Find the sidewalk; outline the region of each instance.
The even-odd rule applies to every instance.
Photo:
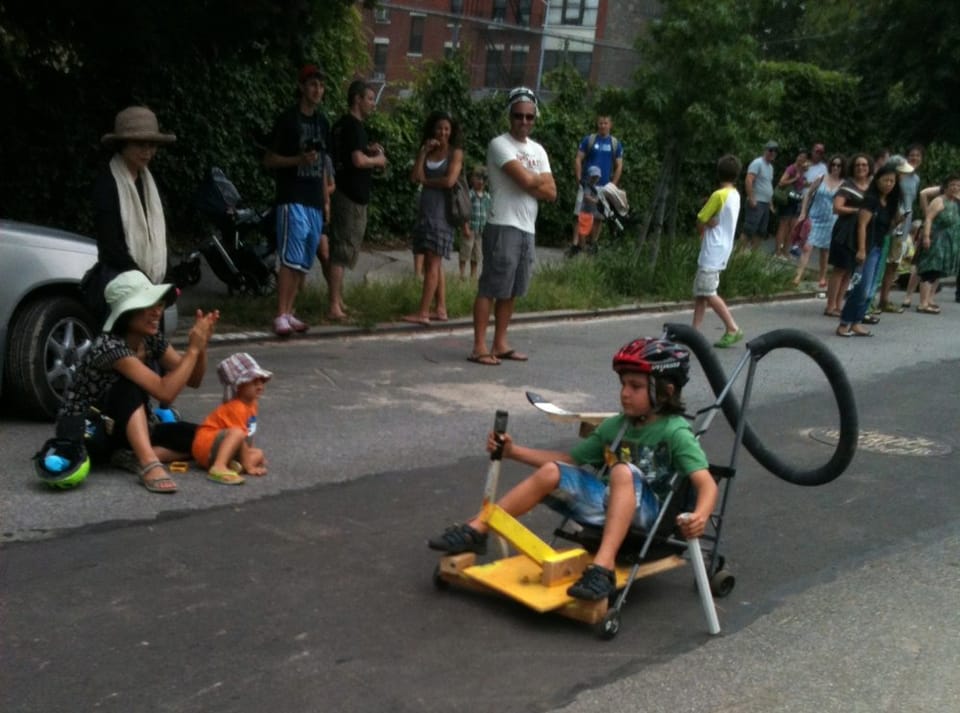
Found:
[[[360,254],[356,269],[345,271],[345,285],[351,285],[399,279],[413,275],[413,256],[409,249],[365,250]],[[184,339],[191,324],[189,317],[197,308],[208,309],[216,305],[219,299],[228,295],[227,287],[213,273],[204,260],[201,267],[202,277],[198,284],[183,291],[178,303],[180,319],[173,341],[178,342]],[[347,324],[312,325],[305,338],[323,338],[370,332],[370,328]],[[220,344],[275,338],[270,330],[222,333],[214,335],[214,342]],[[537,247],[538,266],[564,260],[562,248]],[[398,322],[377,325],[376,332],[397,332],[423,330],[422,326]],[[325,282],[319,267],[316,263],[307,277],[307,285],[325,290]],[[454,253],[444,264],[447,280],[457,279],[459,271],[458,255]],[[454,318],[444,324],[443,328],[453,328],[473,324],[469,317]],[[583,313],[563,311],[547,315],[539,314],[538,319]],[[514,322],[530,319],[532,313],[514,315]]]
[[[413,258],[410,249],[374,249],[361,252],[356,268],[345,272],[345,285],[379,282],[407,277],[413,273]],[[196,308],[209,309],[216,306],[220,298],[228,295],[227,287],[213,273],[203,261],[201,282],[183,292],[179,300],[180,321],[173,337],[174,343],[183,343],[192,322],[189,318]],[[691,301],[624,304],[618,307],[592,310],[558,310],[550,312],[516,312],[511,320],[515,323],[560,319],[568,319],[693,308]],[[308,333],[291,337],[295,339],[313,339],[337,337],[375,332],[384,334],[423,330],[423,326],[399,322],[377,324],[374,328],[349,324],[330,324],[312,325]],[[815,278],[799,289],[762,298],[748,297],[727,300],[730,305],[777,300],[805,299],[823,294],[823,290],[817,288]],[[217,344],[227,344],[275,338],[273,332],[266,328],[262,330],[221,333],[216,334],[212,340]],[[537,247],[537,266],[564,261],[564,249],[552,247]],[[429,329],[452,329],[472,326],[471,315],[453,319]],[[307,277],[307,284],[322,290],[326,286],[319,266],[315,265]],[[448,280],[457,279],[459,268],[457,253],[444,263]],[[950,277],[941,281],[944,290],[951,288],[955,283]],[[815,275],[815,264],[808,269],[808,274]]]

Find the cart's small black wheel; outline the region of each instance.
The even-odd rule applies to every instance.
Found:
[[[620,612],[616,609],[610,609],[597,626],[597,632],[600,638],[604,640],[611,640],[616,636],[620,628]]]
[[[732,574],[724,570],[720,570],[714,574],[710,581],[711,590],[714,596],[718,598],[722,598],[728,596],[734,588],[736,580]]]
[[[448,589],[450,585],[441,575],[440,565],[437,563],[433,572],[432,579],[434,587],[438,590],[443,591]]]

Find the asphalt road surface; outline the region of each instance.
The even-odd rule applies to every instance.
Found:
[[[532,361],[484,368],[465,362],[471,339],[465,332],[432,331],[406,336],[253,344],[243,346],[276,374],[261,405],[261,442],[271,461],[271,474],[235,489],[209,483],[197,470],[179,477],[181,491],[173,496],[150,495],[119,470],[96,473],[78,490],[51,494],[35,483],[27,459],[50,429],[7,416],[1,421],[2,649],[0,704],[8,711],[477,711],[625,710],[796,711],[950,711],[958,696],[957,603],[960,599],[960,493],[955,485],[958,409],[957,330],[960,308],[945,304],[942,316],[886,315],[871,339],[837,339],[817,300],[736,307],[735,315],[749,336],[787,325],[821,336],[846,367],[858,400],[862,440],[851,469],[832,484],[806,489],[775,479],[741,450],[720,546],[738,586],[717,603],[723,634],[709,637],[688,567],[642,581],[630,595],[619,636],[603,643],[583,624],[533,612],[497,597],[434,588],[430,577],[437,558],[423,546],[426,538],[478,508],[486,467],[482,443],[497,408],[510,410],[510,431],[520,442],[562,448],[576,437],[572,426],[557,426],[526,405],[523,392],[531,388],[571,409],[614,410],[618,399],[609,360],[616,347],[634,336],[658,333],[664,321],[689,322],[689,313],[517,326],[511,339]],[[777,351],[759,361],[750,418],[760,437],[793,462],[817,463],[828,457],[837,415],[824,380],[806,359]],[[713,463],[729,462],[733,440],[728,424],[718,419],[703,440]],[[183,414],[199,417],[220,399],[214,378],[179,402]],[[710,402],[701,374],[695,374],[687,394],[691,408]],[[525,521],[538,532],[549,532],[557,520],[538,510]],[[501,491],[528,471],[511,462],[504,466]],[[738,348],[720,354],[728,372],[744,352]],[[708,316],[707,337],[720,336],[716,321]],[[210,355],[212,363],[232,351],[224,346]]]

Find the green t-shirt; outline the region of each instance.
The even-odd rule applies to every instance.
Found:
[[[621,413],[604,421],[586,438],[579,442],[569,453],[578,465],[589,465],[599,470],[607,463],[629,461],[638,467],[658,499],[662,501],[669,492],[669,481],[675,471],[685,477],[698,470],[709,468],[707,459],[688,422],[683,416],[677,415],[664,416],[647,425],[628,427],[615,452],[611,452],[610,447],[618,435],[626,417]]]

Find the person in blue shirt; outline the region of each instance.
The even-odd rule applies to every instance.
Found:
[[[623,165],[623,147],[621,142],[611,134],[612,122],[610,115],[599,115],[596,124],[597,131],[583,137],[578,147],[574,162],[574,174],[578,188],[574,208],[574,223],[572,243],[567,255],[573,256],[580,251],[579,222],[583,198],[583,177],[591,167],[598,167],[601,173],[598,188],[610,183],[619,186]],[[599,237],[602,222],[597,220],[594,225],[590,240],[594,244]]]

